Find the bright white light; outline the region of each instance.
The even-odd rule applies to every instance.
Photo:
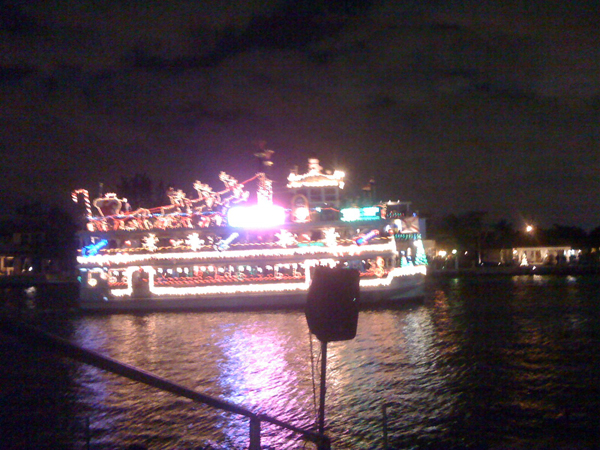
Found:
[[[274,205],[255,205],[247,207],[234,207],[228,210],[228,222],[230,226],[238,228],[252,229],[253,228],[269,228],[281,225],[285,222],[285,211],[282,207]]]
[[[150,281],[150,291],[155,295],[162,297],[171,297],[197,295],[200,296],[207,295],[257,293],[268,293],[296,291],[306,291],[310,285],[309,271],[307,269],[305,278],[294,283],[254,284],[229,285],[221,286],[197,286],[175,287],[162,287],[154,286],[153,280]],[[394,268],[383,278],[360,280],[360,284],[361,288],[371,288],[379,286],[389,286],[392,282],[394,278],[422,274],[426,274],[426,266],[411,266],[402,268]],[[313,265],[328,265],[335,266],[338,262],[334,260],[306,260],[304,266],[307,268]],[[130,296],[132,292],[131,288],[127,289],[114,289],[110,291],[113,296],[118,297],[123,297]]]
[[[294,214],[297,221],[302,222],[306,222],[310,215],[310,212],[308,208],[304,207],[299,207],[295,209]]]
[[[90,257],[78,257],[77,262],[83,266],[120,264],[118,265],[147,263],[151,264],[161,261],[191,261],[196,262],[212,260],[224,260],[228,262],[242,258],[254,257],[280,257],[311,256],[318,257],[332,254],[339,257],[350,256],[360,253],[372,253],[390,252],[397,254],[396,245],[394,239],[389,239],[387,243],[375,244],[366,244],[361,246],[351,245],[341,245],[334,247],[312,246],[293,248],[278,248],[247,250],[229,250],[225,252],[209,251],[199,252],[130,254],[104,255],[97,255]],[[168,273],[172,273],[172,269],[168,269]]]
[[[360,220],[360,209],[358,208],[347,208],[342,210],[341,209],[342,219],[342,220],[347,221],[356,221]]]

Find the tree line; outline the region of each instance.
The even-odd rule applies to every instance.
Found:
[[[600,226],[588,232],[580,227],[556,224],[548,228],[541,228],[535,227],[528,231],[524,226],[518,228],[512,223],[505,219],[490,223],[486,222],[487,213],[480,211],[472,211],[461,214],[452,214],[437,218],[433,217],[427,220],[427,238],[435,240],[438,247],[470,252],[474,255],[484,259],[486,251],[521,247],[568,246],[582,251],[586,254],[596,253],[600,246]]]

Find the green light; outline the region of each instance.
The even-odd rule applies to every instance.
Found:
[[[356,208],[345,208],[340,211],[341,215],[341,220],[349,222],[356,221],[378,220],[380,217],[380,208],[376,206],[372,207]]]

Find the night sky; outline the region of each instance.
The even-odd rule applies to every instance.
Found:
[[[415,209],[437,216],[474,210],[487,211],[489,221],[507,217],[519,228],[526,220],[547,227],[554,223],[592,228],[600,225],[599,177],[600,123],[600,5],[598,1],[481,0],[465,1],[288,1],[192,0],[184,1],[0,0],[0,155],[2,159],[1,200],[4,209],[37,199],[67,205],[72,188],[86,188],[97,194],[100,181],[111,192],[123,175],[145,173],[192,195],[194,179],[222,190],[217,174],[223,169],[241,181],[253,176],[257,167],[253,155],[263,142],[275,152],[273,177],[281,189],[292,166],[304,173],[309,155],[320,157],[323,168],[345,170],[349,192],[357,192],[374,176],[380,199],[412,201]]]

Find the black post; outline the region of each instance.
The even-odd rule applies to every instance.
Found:
[[[384,449],[384,450],[388,450],[388,427],[387,406],[388,406],[385,402],[382,406],[383,431]]]
[[[86,417],[85,419],[86,433],[86,449],[89,450],[90,450],[91,437],[90,426],[90,421],[89,417]]]
[[[319,433],[324,435],[325,413],[325,404],[326,382],[327,351],[327,342],[323,341],[321,344],[321,369],[320,392],[319,419]]]

